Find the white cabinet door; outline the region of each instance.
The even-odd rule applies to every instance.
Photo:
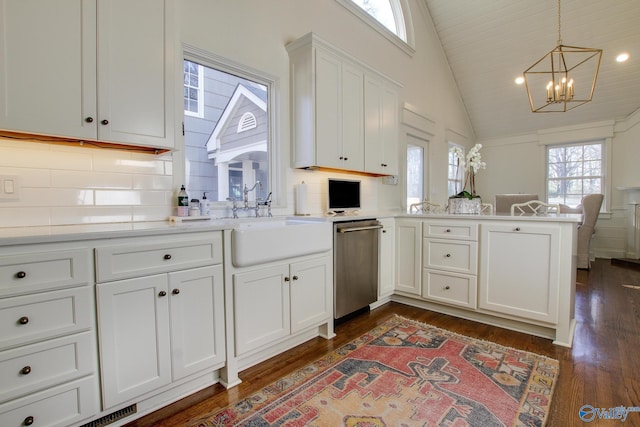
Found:
[[[378,262],[379,268],[379,280],[378,297],[389,295],[393,292],[395,285],[395,220],[391,218],[379,220],[383,227],[380,231],[379,250],[379,258]]]
[[[98,0],[98,118],[98,138],[102,140],[168,148],[173,147],[173,67],[169,52],[173,51],[171,30],[164,25],[173,18],[167,8],[170,2],[154,0]]]
[[[386,86],[381,81],[366,75],[365,80],[364,102],[365,126],[365,171],[372,173],[391,175],[398,173],[398,117],[397,96],[396,92]]]
[[[364,148],[364,113],[363,98],[364,82],[363,84],[364,75],[362,71],[346,63],[342,63],[342,83],[341,93],[342,101],[341,118],[342,135],[341,133],[343,167],[346,169],[360,171],[364,170],[365,155]]]
[[[396,273],[397,279],[395,285],[395,290],[417,295],[421,295],[421,272],[422,224],[421,220],[403,219],[396,220]]]
[[[67,137],[166,148],[173,148],[174,71],[172,61],[173,41],[171,2],[152,0],[63,0],[52,2],[13,0],[0,0],[0,76],[0,129]]]
[[[101,371],[104,409],[106,409],[167,384],[171,382],[169,321],[168,310],[169,299],[167,274],[162,274],[97,285],[98,319],[101,356]]]
[[[330,268],[331,263],[329,257],[324,257],[291,264],[290,269],[291,307],[291,334],[312,326],[316,326],[320,323],[332,317],[332,293],[329,289],[333,272]]]
[[[85,117],[95,117],[96,105],[96,42],[95,23],[96,9],[95,0],[64,0],[50,1],[0,0],[0,91],[0,129],[33,133],[96,139],[96,122],[85,122]]]
[[[315,144],[317,165],[338,168],[342,168],[344,163],[342,151],[341,110],[341,62],[338,58],[316,48],[315,77],[315,98],[316,114],[315,121],[316,137]],[[305,143],[313,143],[311,140]]]
[[[171,348],[173,381],[189,375],[224,362],[225,358],[223,274],[221,265],[212,266],[169,273],[170,317],[171,321]]]
[[[556,324],[558,317],[559,262],[560,227],[550,225],[513,222],[515,223],[481,224],[479,308],[492,311],[494,314],[514,316]]]
[[[248,351],[271,343],[275,340],[290,335],[290,304],[289,300],[290,282],[284,279],[289,277],[289,268],[287,264],[256,270],[234,274],[233,279],[234,322],[235,326],[236,355],[240,355]]]

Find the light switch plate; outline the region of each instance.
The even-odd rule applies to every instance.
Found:
[[[19,197],[20,187],[19,176],[13,175],[0,175],[0,201],[18,201]]]

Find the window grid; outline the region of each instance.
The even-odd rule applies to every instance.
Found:
[[[547,202],[552,203],[559,203],[571,206],[577,206],[585,195],[603,193],[604,184],[604,144],[600,142],[588,142],[590,143],[555,146],[547,146]]]
[[[203,106],[203,85],[201,81],[203,74],[203,70],[202,66],[193,62],[185,60],[184,63],[184,112],[185,114],[201,118],[204,117]]]
[[[463,173],[462,168],[460,168],[458,164],[458,160],[456,156],[451,150],[452,147],[460,147],[462,150],[463,156],[465,155],[465,151],[463,147],[457,144],[449,143],[448,162],[448,195],[450,196],[455,195],[462,191],[463,181]]]

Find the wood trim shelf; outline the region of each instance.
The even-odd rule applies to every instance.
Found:
[[[58,136],[11,131],[0,129],[0,137],[15,140],[19,140],[31,142],[42,143],[57,144],[71,146],[77,146],[98,149],[107,149],[152,154],[156,155],[165,153],[171,150],[142,146],[132,145],[87,139],[80,139],[69,137]]]

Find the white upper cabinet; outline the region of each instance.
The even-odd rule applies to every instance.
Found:
[[[292,121],[294,144],[294,168],[321,167],[371,173],[379,175],[388,175],[397,173],[398,104],[397,99],[397,84],[349,55],[310,33],[287,46],[291,62]]]
[[[365,120],[365,172],[386,175],[394,175],[398,173],[398,108],[397,93],[395,89],[391,88],[381,80],[371,76],[365,76],[364,104]]]
[[[122,0],[62,0],[51,2],[28,0],[0,0],[0,8],[3,12],[0,18],[0,95],[4,101],[0,106],[0,129],[14,131],[162,148],[173,148],[173,113],[174,93],[172,56],[173,30],[167,26],[171,3],[157,0],[141,0],[133,2]]]

